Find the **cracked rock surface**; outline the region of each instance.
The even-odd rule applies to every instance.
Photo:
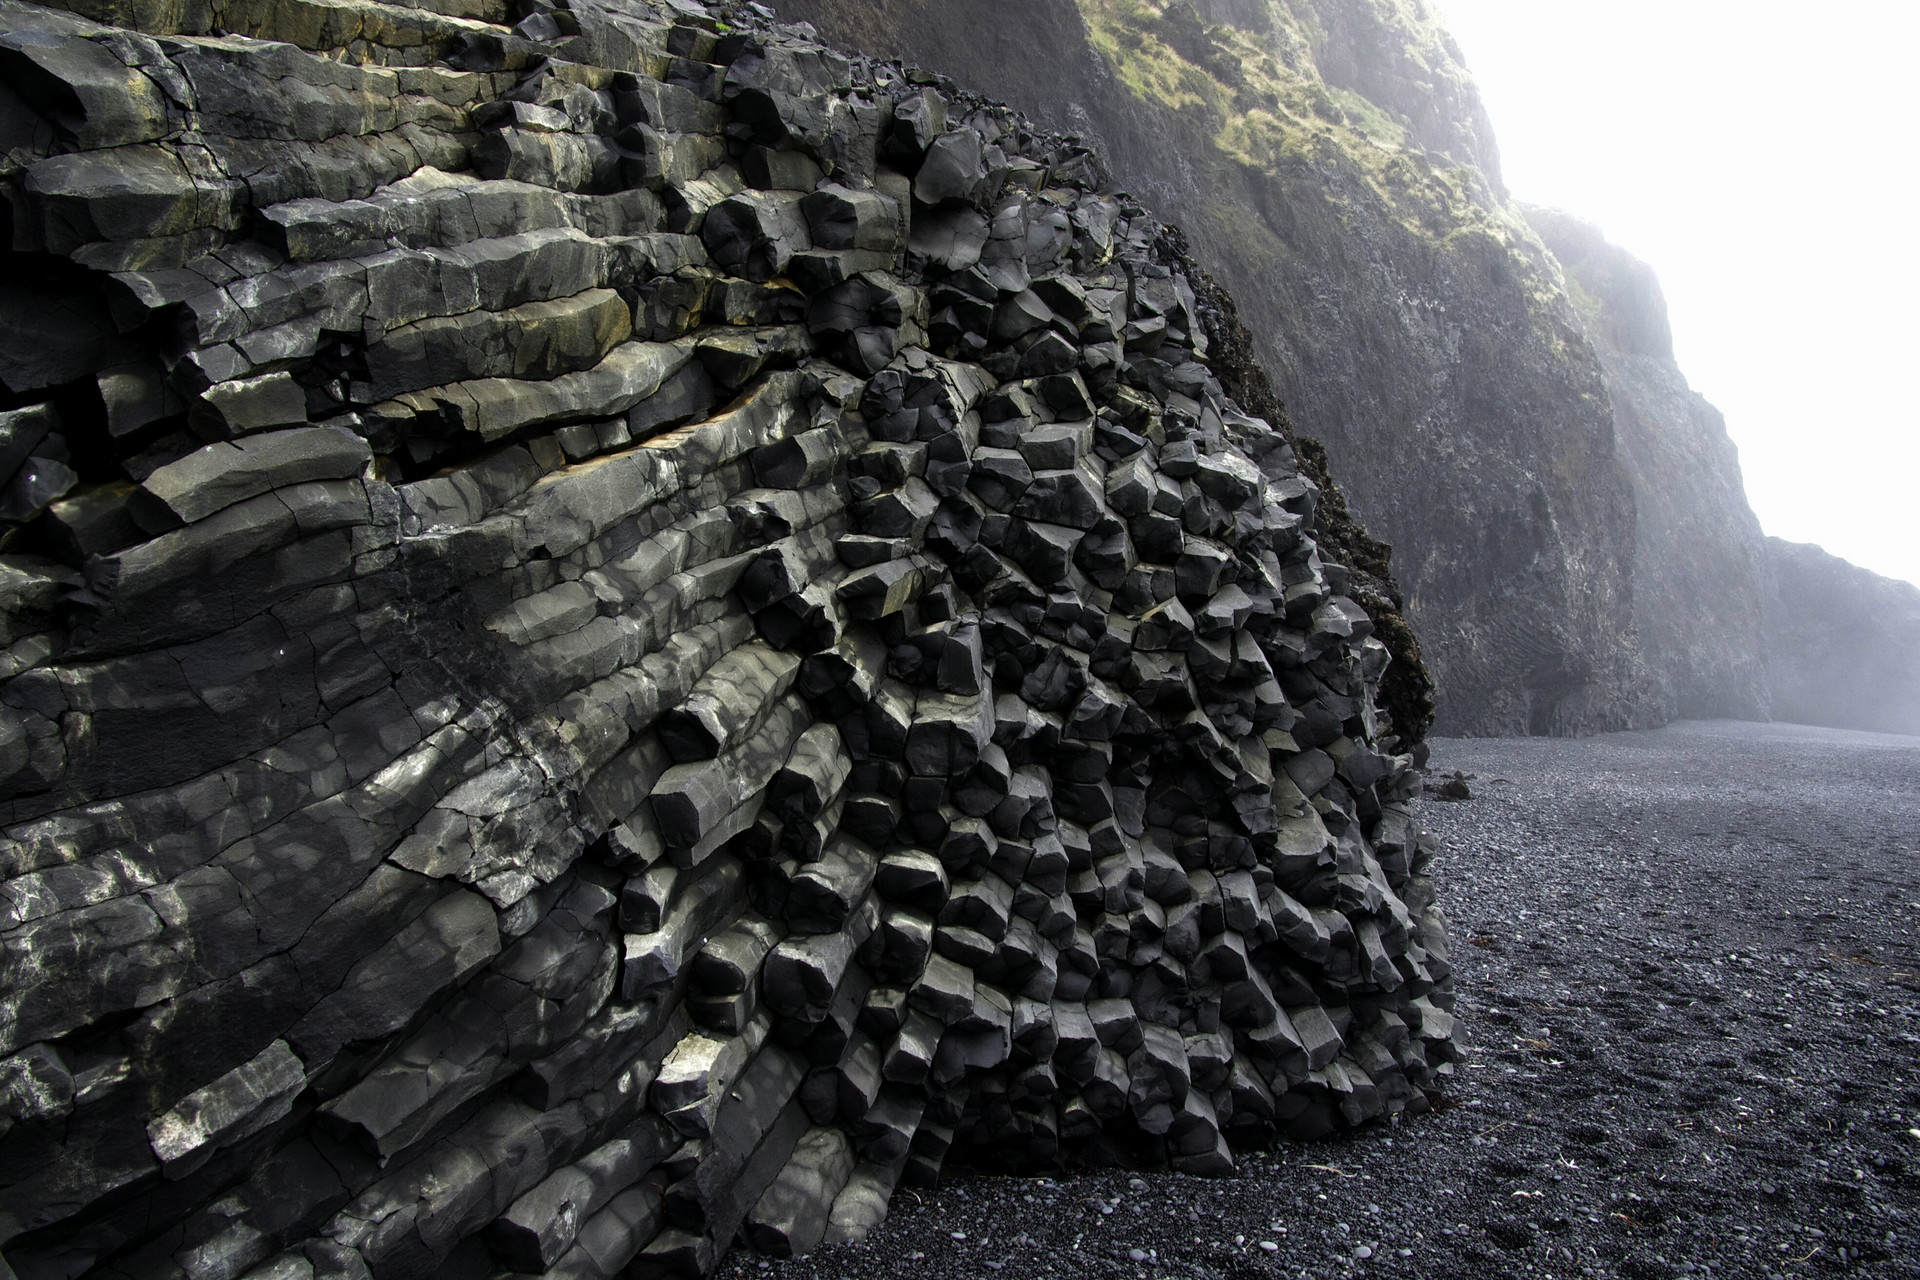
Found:
[[[1380,708],[1390,652],[1314,534],[1322,496],[1283,432],[1229,395],[1212,365],[1245,367],[1170,231],[1105,183],[1087,148],[920,73],[833,53],[754,6],[485,0],[0,4],[0,182],[8,203],[4,331],[33,338],[3,366],[0,521],[0,1253],[23,1280],[323,1280],[708,1274],[738,1238],[780,1257],[865,1236],[896,1198],[960,1161],[1015,1170],[1125,1165],[1227,1175],[1242,1151],[1424,1111],[1455,1065],[1451,955],[1414,806],[1418,733]]]

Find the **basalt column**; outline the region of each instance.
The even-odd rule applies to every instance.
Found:
[[[1419,1109],[1454,1056],[1447,944],[1410,803],[1418,779],[1376,697],[1388,655],[1311,536],[1318,494],[1284,436],[1223,392],[1178,245],[1075,144],[919,74],[845,58],[755,16],[683,3],[398,6],[365,0],[0,5],[0,138],[10,251],[1,283],[0,552],[0,1252],[23,1280],[706,1275],[736,1238],[781,1255],[865,1233],[898,1185],[930,1183],[950,1160],[1030,1169],[1087,1160],[1227,1171],[1235,1148]]]

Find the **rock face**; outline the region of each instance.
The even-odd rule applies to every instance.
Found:
[[[1769,538],[1764,541],[1771,586],[1765,602],[1766,643],[1773,712],[1775,719],[1920,736],[1920,588],[1872,573],[1813,546]]]
[[[1315,528],[1364,545],[1279,431],[1226,389],[1265,397],[1231,316],[1164,226],[1103,183],[1095,156],[994,106],[814,44],[809,33],[679,0],[565,6],[75,2],[73,12],[0,0],[0,119],[10,244],[4,276],[4,683],[0,683],[0,1250],[19,1276],[298,1280],[326,1277],[706,1275],[737,1235],[778,1254],[865,1232],[899,1183],[932,1180],[950,1155],[1018,1169],[1083,1158],[1226,1171],[1233,1146],[1419,1108],[1454,1056],[1446,940],[1411,810],[1413,736],[1376,703],[1392,659]]]
[[[1664,296],[1652,269],[1606,241],[1597,229],[1559,211],[1529,207],[1526,216],[1563,268],[1570,293],[1604,369],[1622,463],[1632,485],[1637,520],[1632,565],[1634,623],[1665,718],[1766,720],[1773,711],[1767,660],[1769,636],[1761,614],[1773,587],[1761,527],[1747,504],[1737,453],[1718,410],[1690,388],[1673,355]]]
[[[1229,281],[1282,399],[1320,441],[1369,528],[1400,550],[1394,567],[1436,682],[1440,729],[1449,733],[1583,732],[1657,722],[1663,701],[1633,632],[1635,528],[1632,481],[1621,461],[1605,371],[1546,249],[1502,191],[1490,129],[1458,52],[1424,6],[1365,0],[1116,4],[1105,0],[991,0],[962,7],[910,0],[784,0],[782,15],[811,19],[832,39],[888,49],[963,78],[1052,124],[1096,138],[1121,184],[1189,234],[1199,263]]]
[[[1603,365],[1637,513],[1633,619],[1668,718],[1767,719],[1898,733],[1920,733],[1920,588],[1866,571],[1814,547],[1765,537],[1746,502],[1737,454],[1718,411],[1692,390],[1674,360],[1664,300],[1652,269],[1606,241],[1597,229],[1559,211],[1528,207],[1527,216],[1566,273],[1567,287]]]

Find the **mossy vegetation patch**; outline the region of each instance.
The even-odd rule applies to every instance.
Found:
[[[1189,0],[1076,0],[1092,41],[1130,93],[1192,118],[1211,140],[1214,161],[1273,176],[1300,164],[1326,169],[1339,180],[1328,187],[1335,201],[1364,200],[1456,261],[1476,264],[1519,292],[1551,338],[1566,297],[1533,233],[1477,169],[1425,149],[1414,140],[1404,117],[1355,90],[1326,83],[1316,60],[1330,38],[1309,0],[1269,0],[1244,24],[1204,24]],[[1403,68],[1426,83],[1459,79],[1465,74],[1452,41],[1425,7],[1402,0],[1376,0],[1379,17],[1402,36]],[[1270,241],[1245,227],[1221,227],[1239,243]]]
[[[1391,112],[1352,91],[1327,85],[1318,72],[1310,51],[1325,38],[1288,4],[1268,3],[1263,22],[1248,28],[1227,24],[1203,26],[1186,0],[1078,0],[1092,40],[1131,94],[1206,121],[1218,159],[1270,173],[1296,160],[1338,165],[1366,185],[1410,228],[1429,235],[1485,213],[1471,177],[1453,164],[1433,164]]]

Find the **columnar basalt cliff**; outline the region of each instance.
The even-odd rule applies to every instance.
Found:
[[[1447,941],[1410,804],[1422,686],[1373,631],[1410,653],[1380,550],[1306,472],[1222,294],[1190,270],[1178,237],[1108,185],[1085,147],[918,74],[834,53],[757,12],[668,3],[74,0],[70,11],[0,0],[0,145],[10,247],[0,290],[6,670],[0,688],[0,1254],[25,1279],[706,1275],[737,1236],[778,1254],[864,1233],[898,1184],[931,1181],[950,1158],[1024,1169],[1083,1159],[1224,1172],[1236,1147],[1418,1109],[1454,1057]],[[1323,555],[1317,530],[1368,560],[1351,568]]]
[[[1231,283],[1260,355],[1286,405],[1319,441],[1370,528],[1398,550],[1394,567],[1438,689],[1439,727],[1449,733],[1572,733],[1653,723],[1662,717],[1658,682],[1649,674],[1636,633],[1632,481],[1620,461],[1605,372],[1549,254],[1502,188],[1491,129],[1456,47],[1419,0],[988,0],[960,7],[923,0],[783,0],[781,13],[814,21],[829,38],[899,53],[978,85],[1044,121],[1094,138],[1121,183],[1191,236],[1199,264]]]
[[[781,0],[781,12],[813,21],[829,38],[900,53],[979,85],[1043,120],[1096,140],[1122,183],[1191,236],[1199,265],[1230,281],[1279,394],[1319,439],[1371,529],[1400,549],[1395,568],[1435,677],[1441,729],[1450,733],[1583,732],[1701,716],[1766,717],[1773,702],[1769,672],[1786,682],[1779,715],[1872,728],[1853,711],[1903,687],[1920,632],[1888,623],[1870,662],[1823,664],[1762,615],[1798,606],[1773,600],[1769,560],[1718,413],[1691,391],[1672,358],[1663,303],[1650,271],[1566,215],[1520,208],[1506,196],[1491,128],[1462,57],[1429,0],[979,0],[961,7],[928,0]],[[1858,589],[1836,568],[1818,592],[1859,614],[1898,584]]]

